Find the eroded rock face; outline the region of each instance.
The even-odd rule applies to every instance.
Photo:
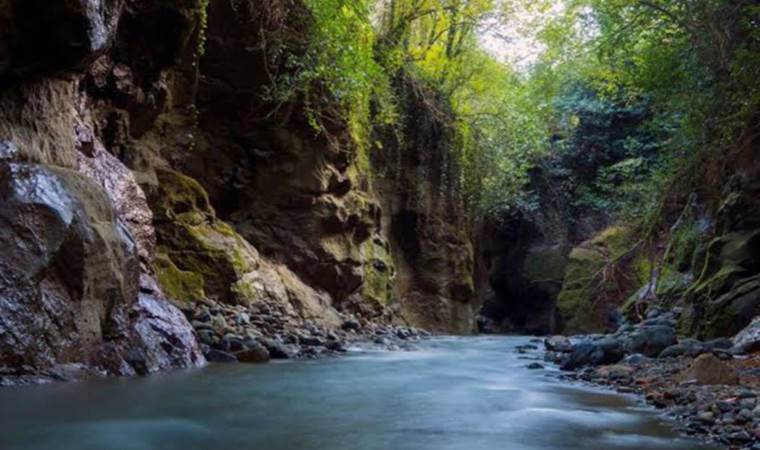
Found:
[[[71,170],[41,165],[6,162],[0,165],[0,244],[6,249],[0,257],[1,278],[0,295],[0,365],[16,370],[15,375],[55,373],[56,368],[70,364],[78,364],[90,368],[90,372],[117,375],[143,374],[178,367],[190,367],[203,364],[192,330],[183,315],[158,293],[146,292],[139,284],[140,267],[135,244],[128,231],[117,219],[107,195],[91,180]]]
[[[241,3],[213,2],[209,10],[208,47],[201,65],[203,75],[198,87],[200,129],[193,131],[197,146],[192,153],[186,152],[179,136],[171,147],[165,145],[161,153],[179,169],[201,183],[218,218],[229,224],[242,239],[273,264],[284,267],[301,283],[308,286],[336,308],[385,321],[395,272],[389,245],[380,230],[381,211],[357,165],[357,149],[347,137],[347,130],[338,126],[329,132],[336,141],[317,135],[307,121],[301,105],[288,105],[288,117],[265,118],[268,112],[251,112],[261,105],[258,96],[269,79],[263,68],[268,62],[262,52],[258,26],[269,26],[256,2]],[[297,1],[282,12],[287,26],[301,31],[310,21]]]
[[[107,50],[114,40],[117,27],[125,0],[72,0],[53,4],[44,0],[3,0],[0,4],[0,50],[0,85],[24,78],[34,77],[61,70],[81,67],[94,56]]]
[[[474,284],[474,254],[471,238],[471,227],[457,183],[451,172],[450,135],[444,123],[426,107],[428,101],[439,102],[434,93],[423,88],[419,90],[400,81],[398,89],[404,96],[407,121],[404,125],[404,143],[396,141],[393,136],[387,136],[383,151],[373,152],[373,170],[380,175],[372,183],[382,206],[382,230],[390,245],[397,272],[393,293],[399,302],[402,316],[413,325],[436,331],[454,333],[471,333],[476,331],[475,318],[479,306]],[[440,103],[441,111],[447,107]]]
[[[117,155],[123,156],[136,124],[150,126],[160,107],[161,70],[174,63],[196,20],[196,1],[161,1],[149,6],[133,0],[78,0],[56,3],[34,1],[0,0],[0,111],[0,240],[5,250],[0,257],[2,270],[0,290],[0,370],[2,383],[76,378],[104,375],[131,375],[205,364],[192,327],[155,284],[152,266],[155,248],[152,214],[136,178]],[[161,43],[174,42],[174,54],[140,53],[141,68],[131,69],[138,59],[123,49],[139,46],[150,33],[136,25],[135,17],[145,13],[145,23],[167,37]],[[128,43],[123,38],[140,35]]]
[[[751,229],[728,233],[711,241],[707,249],[700,276],[692,285],[686,293],[687,309],[680,323],[681,331],[687,334],[694,334],[702,338],[712,338],[732,336],[739,332],[760,314],[760,230]]]
[[[134,252],[134,243],[123,228],[117,224],[105,194],[88,180],[72,171],[41,166],[11,163],[3,166],[0,238],[3,246],[2,267],[3,330],[2,362],[13,365],[47,366],[57,362],[87,362],[108,333],[110,309],[129,302],[138,295],[138,267]]]

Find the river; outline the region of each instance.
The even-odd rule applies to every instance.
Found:
[[[354,351],[345,358],[260,365],[212,365],[207,368],[141,378],[1,389],[0,394],[0,449],[35,450],[195,450],[409,450],[660,449],[694,450],[702,447],[694,441],[679,438],[655,412],[639,404],[631,397],[559,382],[552,369],[527,370],[528,362],[515,352],[515,346],[529,342],[527,337],[481,337],[473,338],[436,338],[421,343],[417,352]]]

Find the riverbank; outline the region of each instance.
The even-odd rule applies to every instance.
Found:
[[[332,326],[327,326],[324,320],[316,321],[305,319],[276,302],[262,302],[251,306],[233,305],[204,301],[185,309],[184,313],[197,333],[201,349],[210,362],[235,362],[262,363],[274,359],[311,359],[343,355],[347,346],[360,343],[369,344],[381,349],[390,350],[411,349],[411,343],[430,336],[429,332],[412,327],[391,323],[389,318],[373,321],[337,312]]]
[[[577,336],[569,338],[555,336],[544,340],[544,359],[559,366],[564,371],[559,377],[565,381],[586,383],[612,388],[619,392],[635,394],[667,416],[674,419],[680,432],[734,450],[760,450],[760,354],[748,352],[752,347],[738,340],[720,339],[704,342],[692,339],[676,339],[674,327],[678,311],[657,313],[638,325],[623,324],[615,333],[605,335]],[[532,350],[523,348],[523,352]]]
[[[171,308],[180,318],[184,315],[194,332],[188,329],[185,338],[210,363],[266,363],[272,360],[297,360],[345,356],[349,347],[357,345],[376,350],[401,351],[413,350],[416,342],[431,336],[429,332],[412,327],[391,323],[391,319],[381,317],[376,321],[337,312],[331,327],[323,320],[308,320],[277,302],[265,301],[252,305],[229,305],[206,300],[193,304],[173,304],[180,309]],[[0,366],[0,387],[81,381],[108,378],[119,372],[102,366],[100,362],[81,361],[77,363],[59,364],[49,368],[26,366],[18,368]],[[143,335],[157,335],[172,343],[163,333],[172,323],[155,314],[155,309],[146,313],[153,321],[149,327],[140,330]],[[121,376],[155,375],[156,371],[141,362],[147,357],[139,353],[139,348],[128,353],[130,363],[142,370],[128,373]]]

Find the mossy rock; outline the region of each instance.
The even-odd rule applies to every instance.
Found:
[[[173,170],[160,169],[156,172],[159,185],[149,196],[149,202],[154,213],[154,221],[158,243],[163,252],[164,260],[159,262],[156,267],[161,285],[169,295],[176,295],[178,299],[192,301],[203,295],[229,304],[247,304],[255,300],[255,290],[247,288],[243,277],[258,268],[258,252],[234,230],[231,226],[215,217],[206,192],[198,182]]]
[[[736,282],[730,291],[708,303],[706,310],[707,323],[702,327],[701,338],[710,339],[735,335],[750,323],[756,316],[760,315],[760,274]]]
[[[605,254],[593,249],[579,247],[572,250],[569,257],[562,290],[557,298],[557,306],[563,325],[564,332],[579,333],[601,331],[603,328],[593,306],[594,290],[591,286],[597,273],[602,270],[606,262]]]
[[[689,312],[681,317],[679,328],[684,334],[695,335],[702,338],[709,338],[730,336],[739,331],[750,322],[755,315],[760,314],[760,282],[757,275],[760,270],[760,230],[749,230],[726,234],[711,241],[703,261],[699,279],[684,293]]]
[[[382,305],[389,304],[393,296],[393,281],[395,278],[395,266],[387,244],[384,240],[376,238],[367,240],[361,244],[360,249],[364,274],[364,279],[361,292],[364,299],[368,301],[376,302]]]
[[[155,258],[154,263],[157,279],[163,290],[166,295],[173,299],[181,301],[192,302],[203,300],[206,296],[204,290],[204,281],[202,276],[192,272],[180,270],[165,253],[158,253]]]
[[[611,312],[628,297],[620,295],[628,281],[606,276],[609,265],[618,263],[627,265],[626,270],[630,271],[630,262],[621,259],[629,249],[630,238],[628,230],[622,227],[610,227],[572,250],[569,255],[562,288],[557,300],[557,306],[564,333],[589,333],[602,332],[608,329]]]

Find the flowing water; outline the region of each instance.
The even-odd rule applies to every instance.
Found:
[[[275,363],[267,365],[214,365],[203,369],[144,378],[0,389],[0,449],[185,450],[400,450],[657,449],[703,449],[697,442],[679,438],[655,413],[637,404],[632,398],[593,389],[567,385],[557,381],[551,369],[530,371],[525,366],[529,363],[514,351],[516,345],[528,343],[528,338],[494,337],[486,338],[437,338],[421,343],[419,352],[381,352],[357,351],[344,358],[317,361]]]

